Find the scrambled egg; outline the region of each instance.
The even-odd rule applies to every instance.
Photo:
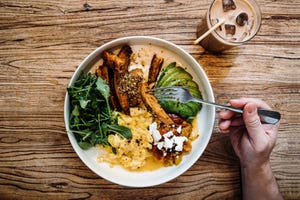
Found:
[[[112,147],[116,148],[116,153],[113,153],[110,149],[112,148],[106,148],[109,152],[103,157],[98,160],[109,162],[112,166],[117,164],[122,166],[127,169],[132,170],[136,170],[144,166],[146,163],[147,158],[151,157],[153,155],[149,151],[152,147],[153,138],[148,130],[149,125],[151,124],[153,120],[151,114],[144,109],[140,108],[130,108],[131,117],[119,112],[119,124],[127,127],[131,129],[132,133],[132,139],[128,140],[123,138],[117,134],[113,135],[109,135],[108,140]]]

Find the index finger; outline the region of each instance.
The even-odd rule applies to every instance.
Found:
[[[242,108],[247,104],[250,103],[250,102],[255,104],[257,108],[269,109],[270,111],[271,107],[269,105],[260,99],[252,98],[242,98],[238,99],[231,99],[229,102],[233,107]]]

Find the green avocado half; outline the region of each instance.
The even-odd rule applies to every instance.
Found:
[[[202,98],[201,92],[200,92],[198,84],[194,81],[192,75],[187,72],[183,67],[177,66],[175,62],[171,63],[163,69],[160,75],[156,84],[156,87],[160,88],[162,87],[177,86],[181,86],[188,89],[191,93],[194,96],[198,98]],[[174,101],[160,101],[160,103],[163,108],[167,113],[171,113],[176,114],[190,122],[192,121],[197,114],[201,109],[202,108],[202,104],[194,102],[182,103]]]

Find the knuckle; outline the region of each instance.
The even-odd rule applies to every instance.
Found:
[[[247,126],[252,128],[257,127],[260,125],[260,119],[257,117],[253,117],[251,118],[247,120],[246,119]]]

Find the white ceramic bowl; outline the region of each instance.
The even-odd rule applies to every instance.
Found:
[[[188,154],[184,156],[182,162],[176,166],[161,168],[157,170],[144,172],[136,172],[128,171],[118,166],[110,167],[108,163],[101,163],[97,162],[97,154],[100,150],[96,148],[92,148],[88,150],[83,150],[79,147],[73,134],[69,128],[69,118],[70,112],[69,97],[67,92],[65,99],[64,116],[65,124],[69,139],[75,151],[83,162],[94,172],[103,178],[117,184],[133,187],[146,187],[161,184],[169,181],[177,177],[182,174],[187,170],[199,159],[206,147],[210,139],[214,125],[215,113],[215,108],[212,106],[208,106],[204,105],[197,116],[197,127],[200,136],[192,143],[192,151]],[[172,43],[158,38],[142,36],[132,36],[114,40],[103,45],[95,50],[84,59],[75,72],[71,79],[69,85],[72,85],[78,78],[81,73],[90,71],[97,63],[100,59],[101,53],[105,50],[112,50],[117,49],[126,44],[130,45],[133,49],[133,50],[142,48],[146,49],[145,54],[153,55],[152,52],[157,52],[159,56],[165,58],[164,67],[171,62],[175,61],[180,65],[185,68],[188,72],[192,74],[194,80],[198,83],[204,99],[211,101],[214,101],[213,92],[209,81],[204,71],[196,60],[183,49]]]

